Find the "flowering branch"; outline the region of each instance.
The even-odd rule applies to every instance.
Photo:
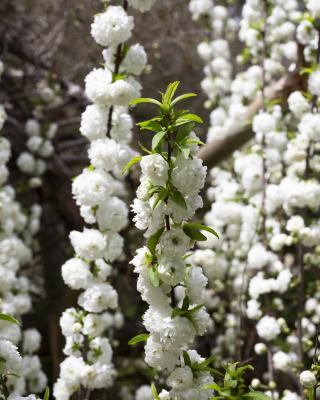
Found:
[[[11,144],[5,137],[0,136],[0,169],[1,173],[0,182],[0,257],[1,261],[0,272],[0,295],[1,299],[0,310],[0,386],[3,385],[0,394],[4,393],[5,398],[12,394],[21,395],[29,390],[38,393],[45,389],[47,378],[42,369],[40,360],[36,353],[40,349],[41,338],[40,333],[35,329],[21,330],[20,323],[24,315],[30,312],[32,306],[31,297],[30,282],[21,269],[34,261],[33,243],[40,226],[41,207],[35,203],[27,212],[23,211],[21,204],[17,201],[15,188],[8,183],[9,171],[7,165],[11,155]],[[7,117],[4,107],[0,104],[0,130],[1,132]],[[0,60],[0,76],[3,70],[2,62]],[[9,311],[12,317],[8,316]],[[28,364],[28,369],[24,368]]]
[[[217,235],[213,229],[201,224],[187,222],[198,208],[203,205],[198,193],[204,184],[206,169],[195,155],[201,142],[193,131],[195,124],[203,122],[198,116],[186,111],[177,111],[175,107],[177,103],[195,95],[191,93],[174,97],[180,82],[174,82],[168,86],[160,101],[148,98],[139,98],[130,104],[150,103],[158,107],[160,113],[153,118],[138,124],[142,130],[150,131],[153,135],[151,150],[145,149],[148,155],[136,158],[129,163],[128,167],[140,161],[142,172],[141,182],[133,206],[136,226],[140,229],[146,230],[145,235],[148,239],[146,247],[140,248],[132,262],[138,275],[138,289],[149,307],[143,317],[145,326],[150,333],[141,335],[131,341],[132,345],[141,340],[147,340],[145,351],[145,359],[148,365],[170,373],[167,382],[171,392],[163,390],[160,394],[161,398],[182,398],[192,391],[194,400],[199,397],[209,399],[212,395],[211,390],[201,391],[203,384],[212,381],[210,373],[206,372],[204,360],[195,350],[186,350],[197,334],[203,335],[210,321],[209,317],[202,304],[202,291],[207,281],[200,268],[187,262],[189,250],[195,241],[204,241],[208,238],[203,233]],[[174,293],[177,289],[183,293],[177,306],[174,303]]]
[[[114,273],[110,264],[123,256],[123,239],[119,233],[128,223],[128,207],[121,198],[127,194],[121,173],[126,164],[136,153],[130,148],[132,121],[128,111],[128,103],[140,94],[141,86],[134,76],[141,74],[146,65],[147,60],[146,53],[140,44],[129,46],[126,43],[131,36],[134,25],[133,17],[127,14],[128,5],[141,9],[140,0],[129,0],[123,2],[123,7],[109,5],[104,13],[97,14],[91,27],[91,33],[96,42],[107,49],[103,50],[104,67],[92,70],[85,79],[87,96],[92,102],[82,114],[80,131],[90,142],[88,153],[91,164],[78,176],[73,180],[72,191],[85,222],[93,227],[84,228],[83,232],[72,231],[69,236],[76,255],[62,266],[62,275],[65,283],[73,289],[83,291],[78,298],[78,307],[66,310],[61,317],[60,324],[67,341],[63,352],[68,356],[61,364],[60,376],[54,387],[54,395],[58,400],[62,397],[68,400],[74,393],[89,400],[92,390],[109,388],[113,384],[116,373],[112,361],[112,350],[110,340],[103,336],[107,330],[111,339],[113,329],[121,327],[124,318],[118,309],[118,294],[108,281]],[[143,10],[149,9],[154,1],[143,2]]]

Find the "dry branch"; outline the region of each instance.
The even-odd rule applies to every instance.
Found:
[[[222,139],[214,140],[202,148],[200,150],[198,155],[203,160],[205,165],[209,168],[216,166],[231,155],[234,151],[238,149],[249,141],[254,137],[251,121],[254,115],[261,109],[263,104],[262,96],[260,93],[249,106],[245,115],[242,120],[238,121],[231,129],[228,136]],[[295,72],[287,74],[266,90],[265,94],[267,99],[271,100],[280,99],[283,107],[287,107],[287,100],[289,95],[294,91],[304,89],[304,79],[297,70]]]

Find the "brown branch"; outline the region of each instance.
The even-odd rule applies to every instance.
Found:
[[[113,78],[114,80],[115,76],[119,73],[121,64],[123,60],[124,55],[123,52],[124,46],[121,42],[117,47],[115,58],[114,74]],[[109,136],[112,128],[112,119],[114,110],[114,106],[112,105],[109,110],[108,120],[107,127],[107,136]],[[129,1],[125,0],[123,2],[123,8],[126,12],[128,8],[128,2]]]
[[[203,160],[205,165],[209,168],[216,166],[230,156],[233,152],[241,147],[254,137],[254,133],[252,129],[251,121],[254,116],[263,106],[263,99],[260,93],[248,107],[246,114],[240,121],[236,122],[229,132],[228,136],[222,139],[214,140],[200,149],[198,156]],[[287,107],[287,99],[290,94],[296,90],[303,89],[305,84],[305,78],[297,72],[294,72],[283,77],[273,85],[265,90],[265,97],[269,100],[281,99],[283,107]]]

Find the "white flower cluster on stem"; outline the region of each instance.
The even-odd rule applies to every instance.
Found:
[[[240,23],[241,27],[240,38],[246,41],[250,31],[255,39],[237,59],[240,63],[248,62],[248,54],[252,59],[252,65],[245,70],[235,74],[235,68],[230,85],[224,87],[224,97],[215,90],[213,84],[219,77],[212,69],[212,58],[221,55],[229,57],[228,44],[234,36],[234,24],[239,23],[227,14],[233,11],[224,6],[222,1],[204,15],[210,22],[211,33],[214,39],[223,38],[228,38],[228,42],[224,40],[225,49],[216,49],[214,42],[199,44],[199,54],[206,63],[205,72],[211,83],[209,87],[209,100],[215,107],[210,116],[211,126],[206,137],[208,141],[224,138],[240,120],[244,122],[248,103],[254,100],[263,84],[273,82],[283,74],[283,58],[288,59],[286,46],[293,46],[294,32],[294,25],[299,19],[296,2],[276,2],[266,20],[265,10],[262,2],[247,1],[243,8],[243,17]],[[236,279],[237,290],[241,290],[243,282],[243,270],[247,268],[243,260],[254,241],[259,222],[258,217],[261,207],[261,201],[255,197],[249,201],[253,204],[240,204],[239,183],[233,181],[233,164],[223,169],[217,168],[210,172],[215,187],[208,190],[208,198],[213,201],[212,210],[206,217],[206,223],[214,225],[225,235],[225,240],[221,242],[222,248],[215,240],[202,243],[207,250],[196,252],[196,260],[202,264],[210,281],[211,290],[207,294],[207,304],[215,313],[215,319],[218,324],[226,322],[221,337],[216,338],[219,345],[217,357],[225,345],[224,351],[234,356],[236,351],[238,328],[234,313],[238,306],[238,302],[234,303],[234,309],[228,310],[232,302],[227,302],[228,306],[225,311],[228,319],[220,318],[223,308],[223,302],[218,297],[224,293],[225,287],[223,280],[225,274]],[[239,154],[243,161],[238,161],[234,168],[237,174],[241,168],[242,182],[247,196],[255,194],[262,185],[261,133],[260,142],[252,154],[244,156],[244,152]],[[261,123],[265,124],[264,129],[269,130],[269,137],[272,133],[273,124],[271,117],[261,115]],[[277,160],[277,149],[268,152],[269,163]],[[290,27],[286,34],[270,36],[269,33],[275,30],[285,31],[286,26]],[[232,265],[228,261],[230,257],[227,253],[234,254]],[[293,54],[289,60],[294,61],[297,54]],[[284,145],[279,134],[279,146]],[[222,20],[224,29],[218,30]],[[274,115],[278,120],[282,117],[278,113]],[[231,248],[226,239],[232,240]],[[268,35],[263,31],[268,26]],[[224,19],[216,17],[224,14]],[[231,66],[223,70],[231,71]],[[261,62],[262,58],[264,63],[262,68]],[[213,292],[218,296],[212,297]],[[265,55],[265,47],[268,51]]]
[[[255,324],[257,335],[252,344],[258,357],[264,357],[271,392],[267,393],[274,399],[297,400],[303,397],[301,389],[299,395],[292,390],[299,381],[297,372],[302,370],[314,356],[320,313],[318,291],[319,283],[316,273],[318,258],[319,225],[318,218],[319,206],[319,121],[318,100],[320,83],[319,64],[320,53],[319,36],[319,22],[320,12],[316,1],[306,1],[306,8],[303,13],[297,1],[264,1],[247,0],[243,8],[239,36],[247,47],[236,60],[250,64],[246,70],[234,75],[229,94],[221,100],[212,88],[214,101],[209,97],[215,108],[211,114],[211,127],[208,133],[208,141],[225,137],[246,113],[249,104],[259,96],[264,97],[264,109],[254,117],[252,126],[256,138],[221,166],[210,171],[212,185],[206,193],[213,204],[205,219],[207,225],[216,227],[224,237],[221,241],[211,240],[203,243],[204,249],[196,251],[193,258],[202,265],[209,279],[210,288],[206,296],[206,305],[211,309],[218,334],[213,352],[225,362],[227,354],[231,358],[249,356],[251,343],[240,344],[246,316]],[[265,87],[279,80],[289,64],[289,71],[295,71],[302,63],[302,56],[312,67],[300,72],[306,76],[308,90],[295,91],[288,98],[289,111],[268,99],[264,92]],[[280,394],[273,381],[278,379],[279,370],[295,382]],[[208,45],[199,45],[200,54],[211,69]],[[246,311],[241,307],[243,295],[246,300]],[[214,12],[202,11],[207,16],[213,16]],[[238,350],[241,345],[244,352],[239,356]],[[214,19],[210,25],[215,26]],[[230,294],[226,296],[227,287]]]
[[[206,103],[206,107],[217,106],[220,102],[224,103],[226,96],[229,92],[231,88],[233,67],[231,61],[231,56],[230,41],[234,40],[236,32],[238,28],[235,20],[229,17],[229,13],[228,8],[218,4],[214,4],[212,0],[192,0],[189,4],[189,8],[194,20],[204,19],[210,28],[209,33],[209,37],[197,46],[198,53],[205,64],[204,70],[205,78],[201,81],[201,86],[208,99]]]
[[[39,208],[35,206],[30,211],[29,215],[25,214],[16,198],[15,189],[7,181],[9,174],[7,164],[11,155],[11,148],[10,143],[5,137],[0,136],[0,225],[1,229],[0,240],[0,313],[9,314],[20,321],[25,314],[31,311],[32,306],[30,292],[30,280],[24,275],[22,270],[30,264],[33,258],[31,246],[34,235],[38,232],[40,213]],[[46,376],[42,370],[40,359],[36,354],[40,347],[41,337],[39,332],[35,329],[28,329],[23,332],[19,325],[0,319],[0,357],[1,361],[0,372],[0,390],[6,390],[6,396],[13,400],[28,392],[40,393],[45,389],[47,382]],[[7,117],[4,107],[0,104],[0,132]]]
[[[207,280],[203,273],[202,268],[189,263],[188,258],[192,243],[193,224],[189,225],[188,221],[198,209],[202,207],[202,200],[199,192],[205,183],[206,169],[196,155],[199,141],[192,129],[171,128],[179,124],[174,118],[175,114],[168,104],[169,112],[156,119],[156,132],[153,142],[153,152],[142,157],[140,163],[142,171],[141,182],[137,190],[137,197],[134,201],[132,208],[135,214],[134,220],[138,229],[144,230],[148,245],[137,250],[137,254],[132,261],[138,276],[137,287],[144,301],[148,302],[148,308],[143,317],[143,322],[149,334],[145,347],[145,360],[148,365],[169,375],[167,381],[170,391],[163,390],[158,397],[162,399],[209,399],[212,395],[212,391],[203,389],[204,385],[214,382],[210,373],[192,368],[205,360],[194,350],[188,350],[197,335],[203,335],[210,323],[210,318],[203,306],[203,295]],[[177,87],[177,82],[169,86],[162,100],[170,102],[170,92],[172,97]],[[188,114],[181,122],[182,125],[188,122]],[[177,301],[175,291],[181,300]],[[143,126],[149,126],[146,121]]]
[[[147,57],[143,47],[139,44],[130,45],[126,43],[132,35],[134,20],[127,12],[128,4],[144,12],[150,8],[154,1],[125,0],[122,6],[108,5],[105,11],[96,15],[91,26],[91,35],[99,45],[106,47],[102,53],[104,60],[103,67],[93,69],[85,78],[85,92],[91,103],[82,114],[80,133],[90,141],[88,153],[91,165],[86,168],[72,182],[72,192],[84,220],[89,227],[85,227],[82,232],[74,231],[70,232],[70,239],[75,255],[62,266],[62,275],[65,282],[70,288],[82,291],[78,298],[78,307],[67,309],[61,317],[60,324],[66,340],[64,352],[67,357],[60,365],[60,376],[54,387],[54,395],[57,400],[68,400],[73,393],[89,397],[92,390],[109,388],[113,383],[116,372],[112,362],[112,350],[110,341],[105,336],[107,331],[111,334],[113,329],[120,328],[123,323],[123,317],[118,308],[118,294],[109,281],[113,272],[110,264],[121,257],[123,253],[123,239],[119,234],[128,224],[128,208],[122,197],[127,196],[122,174],[123,169],[136,153],[128,146],[131,140],[133,124],[128,111],[129,102],[139,96],[141,87],[136,77],[141,74],[147,64]]]
[[[21,172],[31,177],[30,178],[28,183],[31,188],[36,188],[42,185],[42,181],[41,176],[46,172],[46,164],[45,160],[52,156],[54,149],[52,141],[56,134],[57,130],[57,124],[53,123],[46,126],[45,124],[41,125],[39,121],[33,118],[28,120],[25,125],[25,131],[28,138],[26,144],[27,150],[22,152],[18,157],[16,163]]]

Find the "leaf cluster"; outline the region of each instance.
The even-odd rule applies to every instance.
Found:
[[[200,304],[190,308],[190,304],[189,297],[186,295],[184,298],[181,308],[177,307],[173,308],[171,316],[172,320],[173,319],[179,316],[179,317],[183,317],[188,319],[193,325],[196,331],[197,327],[193,319],[193,314],[200,310],[200,309],[204,307],[204,304]]]
[[[132,105],[147,103],[157,106],[159,111],[158,115],[148,120],[138,123],[141,130],[149,131],[153,135],[151,149],[142,148],[148,154],[159,154],[168,164],[168,178],[165,185],[150,185],[147,196],[154,199],[152,207],[154,209],[164,202],[166,203],[170,200],[183,209],[187,211],[187,204],[183,195],[173,184],[171,180],[171,174],[175,166],[176,157],[182,154],[186,159],[192,158],[191,151],[192,146],[204,144],[190,134],[197,123],[202,123],[202,119],[198,116],[186,110],[179,111],[175,110],[175,105],[184,100],[196,96],[193,92],[174,97],[180,83],[174,82],[169,84],[165,92],[161,93],[161,100],[150,98],[139,98],[131,102]],[[157,268],[158,267],[156,249],[164,229],[164,227],[149,238],[147,245],[150,254],[146,254],[148,269],[148,275],[151,282],[154,287],[159,287],[161,283]],[[200,231],[206,231],[218,237],[218,234],[211,228],[198,223],[185,223],[181,225],[185,234],[193,241],[204,241],[208,238]],[[142,157],[138,155],[128,163],[123,170],[123,173],[127,172],[132,166],[141,161]],[[174,316],[181,315],[191,319],[191,311],[175,309]]]
[[[190,146],[203,144],[200,140],[191,138],[190,134],[193,130],[196,124],[203,123],[202,119],[198,116],[189,112],[189,110],[175,110],[175,105],[180,102],[197,95],[194,93],[188,93],[173,98],[179,86],[179,81],[169,84],[165,92],[161,93],[161,100],[150,98],[139,98],[134,100],[129,104],[134,105],[144,103],[148,103],[157,106],[159,111],[158,115],[150,119],[137,124],[141,131],[148,131],[153,133],[151,150],[147,149],[143,146],[140,147],[148,154],[153,154],[157,153],[162,155],[168,160],[168,154],[163,147],[170,140],[173,147],[178,153],[182,152],[187,159],[190,155]],[[136,157],[128,163],[124,169],[124,173],[133,165],[141,160]]]
[[[229,400],[270,400],[270,397],[266,396],[263,392],[254,391],[252,388],[248,387],[245,381],[245,373],[249,370],[253,370],[253,367],[251,365],[247,365],[239,366],[239,363],[230,363],[225,366],[225,372],[221,381],[216,382],[212,384],[205,386],[205,389],[209,389],[214,390],[215,394],[210,400],[218,400],[222,399]]]

